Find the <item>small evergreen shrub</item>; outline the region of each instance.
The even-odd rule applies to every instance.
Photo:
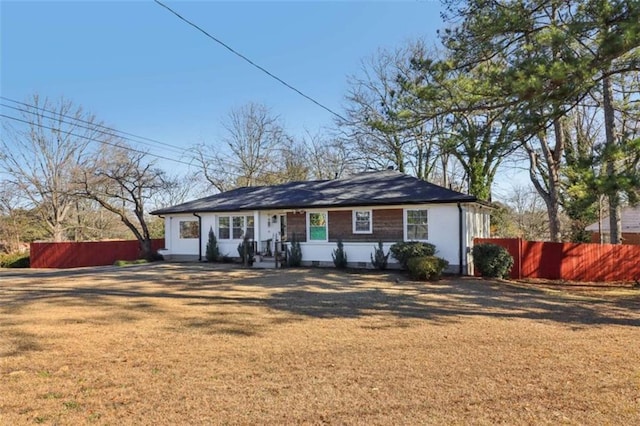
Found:
[[[238,246],[237,250],[239,254],[242,264],[245,265],[252,266],[255,260],[253,243],[249,239],[249,238],[245,236],[242,241]],[[246,260],[245,258],[246,255]]]
[[[208,235],[208,242],[206,248],[206,257],[207,261],[212,262],[217,261],[220,256],[219,250],[216,236],[211,226]]]
[[[297,267],[301,266],[302,258],[302,253],[300,243],[297,239],[296,235],[297,234],[293,233],[291,241],[290,247],[287,248],[287,266],[292,267]]]
[[[28,253],[11,253],[9,254],[0,255],[0,267],[5,268],[30,268],[30,258]]]
[[[380,270],[386,270],[388,262],[388,258],[391,252],[384,253],[383,242],[379,241],[377,247],[374,247],[374,252],[371,256],[371,262],[374,267]]]
[[[500,278],[507,278],[513,266],[514,260],[508,251],[503,247],[495,244],[487,243],[474,245],[472,251],[474,266],[481,274],[483,277]]]
[[[412,257],[407,262],[407,268],[409,271],[411,277],[418,280],[439,280],[443,271],[448,266],[449,262],[441,258],[434,256],[422,256],[420,257]]]
[[[400,242],[392,245],[390,248],[390,252],[393,258],[397,259],[405,270],[409,267],[407,263],[410,258],[432,256],[435,254],[435,247],[433,244],[420,242]]]
[[[337,243],[337,247],[332,253],[333,262],[337,269],[343,269],[347,267],[347,263],[348,261],[347,257],[347,253],[345,252],[343,243],[341,239],[338,239]]]

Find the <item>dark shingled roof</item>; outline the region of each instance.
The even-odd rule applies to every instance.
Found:
[[[226,212],[249,210],[287,209],[301,209],[315,207],[338,207],[433,203],[470,202],[478,201],[475,197],[458,192],[391,170],[355,174],[341,179],[294,182],[270,186],[240,188],[154,211],[150,214],[159,215],[177,213]]]

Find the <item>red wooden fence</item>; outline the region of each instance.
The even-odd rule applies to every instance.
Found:
[[[140,252],[140,247],[137,240],[120,240],[116,241],[78,242],[62,242],[58,243],[46,242],[36,242],[30,244],[30,264],[32,268],[73,268],[77,267],[111,265],[117,260],[135,260],[139,258]],[[153,251],[164,247],[164,239],[153,239],[152,244]]]
[[[491,243],[505,247],[514,258],[514,266],[511,272],[511,277],[516,279],[528,278],[560,279],[562,280],[600,282],[640,280],[640,246],[603,244],[538,242],[515,239],[475,239],[474,244]]]

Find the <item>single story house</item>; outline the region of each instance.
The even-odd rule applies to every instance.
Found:
[[[622,209],[621,219],[622,229],[622,244],[640,245],[640,206],[633,207],[627,206]],[[584,228],[591,233],[591,243],[610,243],[610,221],[609,216],[604,216],[601,221],[594,223]]]
[[[165,250],[161,253],[169,260],[203,260],[210,229],[216,234],[221,254],[238,257],[237,248],[244,235],[254,241],[259,254],[273,253],[276,244],[291,241],[294,234],[301,245],[303,265],[333,266],[332,253],[339,238],[343,241],[350,267],[371,267],[371,256],[378,241],[383,241],[386,252],[393,243],[404,241],[422,241],[436,245],[436,255],[449,261],[449,271],[464,274],[472,274],[471,249],[474,237],[488,238],[490,230],[490,207],[475,198],[392,170],[358,173],[341,179],[292,182],[273,186],[243,187],[151,212],[165,219]],[[397,262],[389,256],[390,265]]]

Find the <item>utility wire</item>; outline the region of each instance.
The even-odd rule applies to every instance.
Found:
[[[148,146],[152,146],[144,141],[135,140],[117,133],[121,131],[114,129],[110,129],[104,126],[84,120],[70,117],[66,115],[55,112],[51,112],[56,116],[44,114],[49,110],[38,108],[38,111],[34,111],[0,103],[0,106],[16,110],[26,115],[28,114],[34,117],[41,117],[50,120],[54,120],[58,123],[69,125],[75,128],[79,128],[128,141],[131,142],[143,144]],[[163,148],[172,150],[177,153],[182,155],[187,151],[184,149],[173,148],[170,146]],[[59,117],[68,117],[72,120],[77,120],[77,122],[65,120]],[[84,125],[80,123],[88,123],[88,125]],[[101,128],[109,129],[107,130],[101,130]]]
[[[117,134],[111,136],[115,136],[135,142],[145,144],[149,146],[151,145],[142,141],[146,141],[151,142],[166,148],[171,148],[183,153],[188,152],[188,149],[150,138],[133,134],[86,120],[77,117],[73,117],[44,107],[26,103],[2,96],[0,96],[0,99],[20,105],[29,108],[54,114],[56,117],[46,117],[57,119],[57,116],[63,117],[86,124],[104,129],[108,131],[117,133],[139,139],[140,140],[133,140],[129,138],[121,136]],[[18,108],[13,106],[2,104],[3,106],[31,114],[35,115],[35,112]]]
[[[191,166],[191,164],[184,161],[179,160],[172,158],[159,155],[129,147],[123,146],[118,144],[100,140],[89,137],[83,135],[79,135],[71,132],[63,132],[66,134],[76,137],[84,139],[102,144],[111,146],[146,155],[149,155],[153,157],[186,165]],[[35,125],[37,127],[53,131],[59,131],[56,128],[37,123],[32,122],[22,119],[15,117],[10,116],[0,113],[0,117],[2,117],[19,122],[31,125]]]
[[[180,15],[180,14],[165,4],[158,0],[153,0],[159,5],[166,9],[171,13],[209,38],[222,46],[254,67],[266,74],[280,83],[333,115],[346,122],[347,120],[343,116],[312,98],[293,86],[254,62],[250,59],[237,51],[196,24]]]

